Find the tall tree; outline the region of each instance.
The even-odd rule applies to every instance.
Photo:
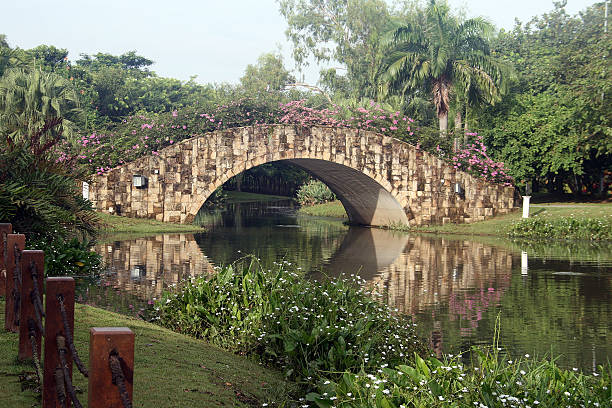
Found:
[[[385,71],[381,83],[384,94],[394,93],[405,94],[423,88],[430,93],[438,116],[441,136],[446,136],[448,125],[448,117],[453,89],[457,94],[467,96],[475,92],[488,102],[493,103],[499,100],[503,89],[506,71],[505,66],[492,58],[486,38],[493,30],[492,25],[482,18],[474,18],[461,22],[451,14],[448,4],[444,1],[431,0],[426,8],[408,21],[400,24],[389,32],[388,42],[390,46],[390,52],[385,59]]]
[[[39,70],[25,71],[17,69],[7,70],[0,80],[0,134],[8,140],[19,141],[41,129],[50,118],[62,118],[62,125],[49,130],[48,137],[57,136],[54,132],[58,132],[69,138],[75,136],[77,123],[82,113],[76,91],[68,80],[54,73]]]
[[[358,99],[365,97],[376,97],[376,82],[382,58],[380,37],[385,31],[391,16],[384,0],[278,0],[281,14],[287,19],[288,27],[286,35],[293,44],[293,55],[298,66],[306,66],[310,57],[314,58],[317,62],[336,63],[341,66],[323,72],[324,81],[327,86],[342,85],[335,90],[341,91],[344,97],[352,97]]]

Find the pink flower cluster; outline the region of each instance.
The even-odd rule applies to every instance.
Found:
[[[505,167],[504,163],[495,161],[488,156],[487,149],[482,140],[482,137],[474,133],[469,133],[468,136],[476,136],[475,141],[456,153],[452,158],[452,163],[454,168],[464,171],[484,179],[485,181],[499,183],[508,186],[512,185],[514,181]]]
[[[63,144],[58,150],[58,161],[67,161],[74,160],[89,166],[97,174],[103,174],[114,167],[147,155],[159,155],[159,150],[191,137],[204,134],[211,131],[244,126],[266,127],[272,124],[292,124],[302,126],[326,126],[336,128],[356,128],[385,134],[414,143],[417,149],[421,149],[421,143],[434,154],[444,158],[447,153],[440,145],[433,147],[419,136],[418,128],[414,129],[414,119],[396,112],[385,111],[377,102],[370,101],[369,106],[353,109],[343,108],[335,105],[330,109],[318,109],[307,106],[305,100],[297,100],[282,104],[276,109],[261,107],[249,100],[240,100],[218,107],[211,112],[202,112],[195,108],[186,108],[148,117],[144,115],[130,116],[115,128],[113,133],[103,133],[97,132],[81,137],[76,145]],[[451,160],[455,168],[469,172],[486,180],[508,184],[512,181],[502,163],[496,162],[489,158],[481,138],[477,138],[475,142],[455,155]]]

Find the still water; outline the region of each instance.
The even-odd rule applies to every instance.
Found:
[[[225,264],[253,253],[265,264],[284,261],[314,277],[356,273],[381,292],[392,309],[415,316],[422,337],[432,339],[435,347],[449,353],[458,353],[478,344],[491,345],[499,323],[500,342],[515,355],[553,355],[562,366],[590,370],[612,358],[612,244],[568,243],[525,243],[502,240],[425,235],[412,235],[371,228],[349,227],[334,219],[297,216],[292,201],[276,201],[229,204],[227,208],[208,216],[209,231],[203,234],[172,234],[100,244],[96,248],[109,266],[108,274],[93,286],[81,285],[80,300],[128,314],[140,314],[166,289],[189,277],[211,272],[215,265]]]

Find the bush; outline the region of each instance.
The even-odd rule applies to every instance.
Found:
[[[47,122],[43,128],[28,138],[19,142],[11,141],[5,138],[0,140],[0,222],[11,222],[15,231],[27,234],[29,240],[49,240],[96,234],[99,220],[89,201],[82,198],[80,187],[80,180],[86,180],[86,172],[66,162],[58,162],[51,148],[59,141],[59,136],[45,142],[43,136],[62,123],[61,119],[54,119]]]
[[[336,200],[335,194],[320,180],[311,180],[307,183],[302,185],[297,192],[297,199],[301,206],[309,206],[317,204],[320,204]]]
[[[27,246],[35,249],[39,249],[45,251],[45,276],[97,276],[101,271],[102,261],[102,257],[91,249],[91,244],[86,240],[81,241],[75,238],[71,240],[65,240],[59,239],[49,243],[42,241]]]
[[[612,397],[610,384],[612,372],[611,365],[600,366],[598,372],[588,375],[559,368],[553,361],[524,359],[509,360],[498,352],[476,347],[471,354],[475,357],[469,366],[464,366],[458,358],[445,358],[441,361],[432,357],[425,360],[416,355],[412,365],[400,365],[395,368],[383,367],[375,372],[362,372],[358,374],[345,373],[338,381],[321,383],[318,393],[310,393],[306,398],[320,407],[443,407],[552,407],[609,406]]]
[[[508,233],[510,237],[533,238],[547,238],[556,237],[566,239],[601,240],[612,240],[612,219],[604,217],[600,218],[581,218],[561,217],[555,218],[534,216],[534,217],[522,220],[511,225]]]
[[[261,360],[284,369],[288,377],[308,382],[325,377],[335,378],[337,374],[345,371],[356,372],[363,369],[372,370],[383,365],[396,366],[415,353],[426,355],[426,349],[416,336],[413,325],[407,317],[392,315],[387,307],[374,299],[372,293],[360,288],[361,281],[355,277],[347,280],[339,279],[320,282],[307,281],[302,275],[287,270],[288,263],[278,265],[276,271],[265,270],[252,259],[247,263],[237,264],[219,269],[213,276],[196,278],[186,283],[175,293],[166,293],[158,303],[158,322],[174,330],[196,336],[235,352],[259,356]]]

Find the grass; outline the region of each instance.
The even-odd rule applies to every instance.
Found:
[[[512,226],[522,220],[522,210],[499,216],[483,221],[467,224],[454,224],[436,225],[413,227],[389,226],[393,229],[415,232],[470,235],[485,235],[506,237]],[[544,204],[532,204],[530,208],[530,218],[537,217],[554,221],[566,218],[583,219],[589,218],[602,219],[612,216],[612,203],[551,202]],[[299,213],[312,216],[347,218],[346,212],[339,200],[327,203],[300,208]]]
[[[246,192],[230,191],[224,191],[228,202],[233,203],[251,202],[264,201],[283,200],[287,200],[292,199],[292,197],[271,195],[255,193]]]
[[[100,233],[107,234],[130,234],[144,236],[142,235],[165,233],[186,233],[203,232],[204,228],[194,225],[163,222],[151,219],[137,218],[132,218],[107,214],[105,213],[97,213],[104,224]]]
[[[285,381],[279,372],[267,369],[248,359],[223,351],[204,342],[149,323],[77,303],[75,313],[75,344],[84,362],[88,366],[89,327],[126,326],[135,331],[134,407],[198,407],[221,406],[260,406],[264,403],[276,406],[287,400],[289,393],[296,389]],[[41,405],[39,395],[30,390],[21,391],[19,375],[24,372],[34,373],[32,365],[17,362],[18,335],[0,329],[0,407],[23,408],[37,407]],[[85,404],[87,400],[87,381],[75,368],[73,377],[75,385],[84,392],[78,398]],[[0,316],[4,316],[4,299],[0,297]]]
[[[327,217],[344,218],[348,218],[345,209],[340,201],[334,201],[326,203],[320,204],[316,204],[311,206],[301,207],[298,212],[305,215]]]
[[[507,236],[511,226],[522,220],[522,212],[521,210],[508,214],[495,217],[488,220],[467,224],[451,224],[413,227],[409,229],[410,231],[423,232],[446,233],[469,235],[486,235]],[[552,202],[552,203],[531,205],[530,212],[530,217],[543,217],[553,219],[560,219],[565,217],[580,218],[600,218],[612,216],[612,204],[608,203],[572,204]]]

